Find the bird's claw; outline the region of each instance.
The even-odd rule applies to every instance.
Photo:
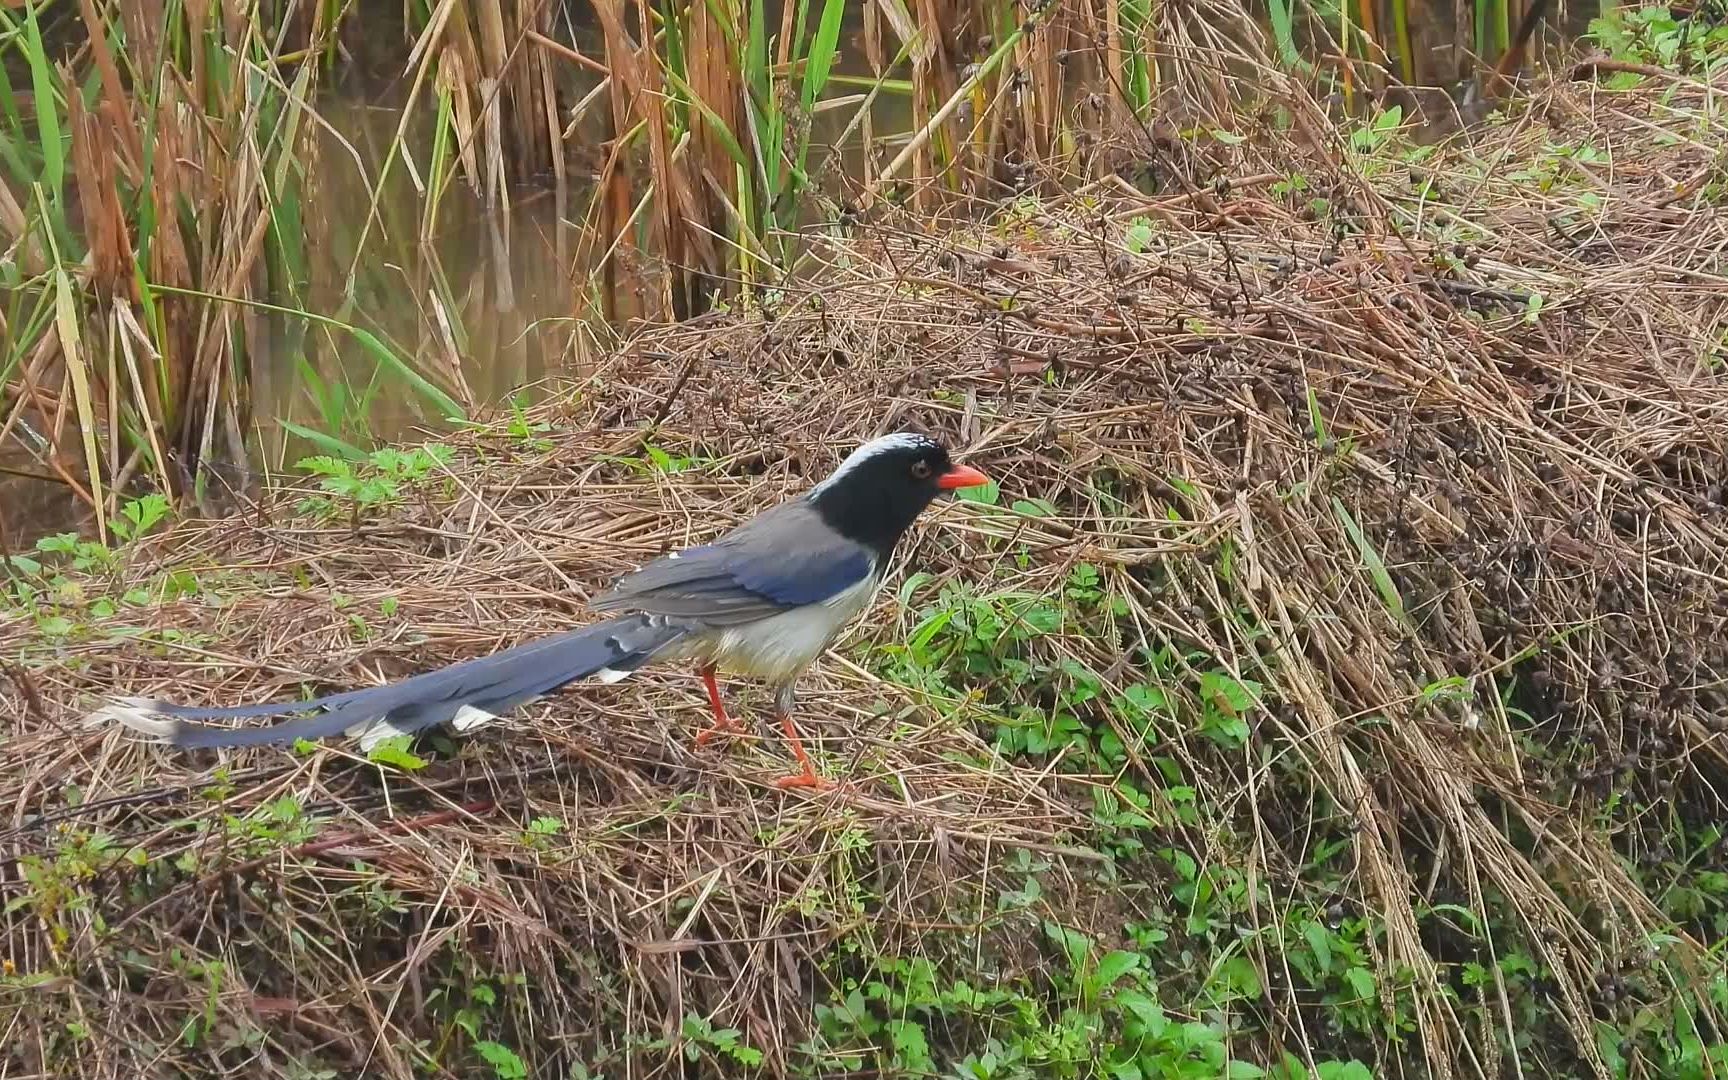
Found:
[[[824,791],[834,789],[835,783],[815,773],[813,769],[807,769],[803,772],[781,777],[773,782],[773,786],[782,790],[805,788],[815,791]]]
[[[705,746],[715,738],[721,735],[732,736],[739,734],[742,730],[741,725],[730,719],[716,724],[699,732],[695,739],[695,745],[699,748]]]

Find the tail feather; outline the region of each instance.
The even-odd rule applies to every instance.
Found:
[[[690,626],[649,615],[628,615],[521,645],[382,686],[340,693],[306,701],[217,708],[190,707],[142,698],[116,698],[88,716],[91,723],[118,722],[149,737],[186,749],[258,746],[320,739],[343,733],[359,738],[363,750],[395,734],[411,734],[446,722],[464,731],[576,680],[598,676],[609,681],[634,671],[690,632]],[[307,713],[264,727],[232,728],[201,723],[206,720],[278,716]]]

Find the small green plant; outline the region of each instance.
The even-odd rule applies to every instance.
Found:
[[[167,518],[172,510],[167,496],[157,493],[152,493],[139,498],[128,501],[121,506],[121,515],[109,521],[109,526],[123,543],[130,543],[142,537]]]
[[[644,475],[673,475],[711,464],[711,459],[673,453],[653,443],[643,443],[641,456],[599,455],[600,459],[622,465]]]
[[[38,538],[35,550],[42,554],[58,556],[76,572],[97,572],[111,570],[116,564],[117,552],[97,542],[82,539],[75,533],[68,532]],[[40,571],[41,563],[27,562],[14,555],[14,566],[29,571]]]
[[[742,1041],[742,1032],[733,1028],[715,1029],[707,1018],[693,1013],[684,1018],[682,1028],[684,1057],[693,1064],[708,1056],[716,1058],[723,1065],[734,1065],[752,1069],[763,1064],[764,1054]]]
[[[1141,254],[1149,249],[1155,236],[1153,224],[1145,217],[1136,217],[1129,224],[1124,234],[1123,244],[1131,254]]]
[[[565,826],[563,821],[555,817],[544,816],[533,819],[522,833],[522,841],[524,845],[537,850],[543,850],[550,846],[551,841],[563,832]]]
[[[33,620],[41,637],[57,642],[91,633],[91,619],[108,619],[126,606],[143,606],[201,592],[199,576],[184,570],[167,570],[145,584],[119,588],[134,544],[168,518],[168,500],[156,494],[125,502],[110,523],[115,545],[111,547],[69,531],[37,538],[32,554],[10,554],[0,561],[0,612],[10,612]],[[163,639],[184,632],[168,629],[149,631],[130,627],[117,633]]]
[[[409,449],[385,448],[374,451],[361,460],[325,455],[308,456],[296,462],[296,468],[319,478],[319,487],[330,495],[308,497],[298,505],[299,512],[322,518],[345,514],[357,518],[362,511],[396,505],[407,492],[422,484],[452,457],[452,449],[439,443]]]
[[[74,926],[91,919],[92,897],[89,886],[98,875],[121,863],[137,865],[143,850],[119,846],[107,833],[86,831],[68,826],[61,828],[58,841],[51,855],[26,854],[19,861],[20,874],[27,888],[8,900],[3,911],[8,916],[22,910],[31,910],[49,930],[56,949],[70,943]],[[67,802],[75,805],[80,798],[75,790],[67,791]],[[104,928],[99,914],[93,920],[98,933]]]
[[[225,815],[222,820],[223,829],[239,848],[252,854],[261,854],[305,843],[318,833],[319,822],[305,813],[301,801],[292,795],[284,795],[249,815]]]
[[[1635,9],[1623,7],[1604,8],[1603,13],[1590,21],[1586,35],[1617,60],[1653,65],[1685,72],[1711,72],[1728,54],[1728,27],[1691,18],[1677,17],[1668,6],[1653,5]],[[1606,84],[1612,89],[1628,89],[1639,84],[1644,77],[1636,72],[1616,72],[1609,76]]]
[[[504,1045],[490,1040],[481,1040],[474,1043],[474,1049],[479,1056],[492,1067],[494,1075],[498,1080],[524,1080],[529,1075],[526,1065],[515,1051]]]
[[[1349,147],[1360,154],[1373,155],[1399,134],[1400,127],[1403,121],[1401,106],[1392,105],[1372,118],[1367,125],[1354,129],[1349,136]]]
[[[427,763],[425,759],[413,753],[409,748],[415,739],[410,735],[398,735],[382,740],[373,746],[367,753],[367,759],[375,764],[386,765],[409,772],[417,771],[425,767]]]
[[[531,422],[527,419],[521,396],[517,395],[510,398],[511,417],[505,426],[506,433],[521,444],[538,452],[547,452],[553,448],[553,442],[544,437],[544,433],[551,430],[551,425],[544,422]]]
[[[815,1009],[820,1035],[800,1048],[819,1070],[872,1068],[888,1076],[938,1075],[973,1080],[1107,1076],[1137,1080],[1209,1080],[1220,1077],[1251,1079],[1272,1075],[1265,1068],[1231,1054],[1228,1030],[1221,1024],[1171,1018],[1149,974],[1151,959],[1136,951],[1100,948],[1092,935],[1044,920],[1041,933],[1056,958],[1048,994],[1024,980],[999,980],[988,986],[945,975],[928,957],[875,957],[863,977],[849,981]],[[1317,1075],[1354,1078],[1357,1074],[1336,1069],[1352,1063],[1326,1063]]]

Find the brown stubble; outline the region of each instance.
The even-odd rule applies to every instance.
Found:
[[[657,51],[648,44],[640,50],[640,93],[636,96],[637,116],[644,124],[649,144],[649,171],[652,187],[652,234],[656,239],[655,252],[665,267],[665,274],[657,276],[655,294],[662,317],[682,318],[687,312],[692,193],[674,161],[667,124],[663,75]],[[654,38],[650,3],[637,0],[639,41],[650,44]]]
[[[949,51],[949,28],[952,15],[952,0],[911,0],[912,15],[921,34],[920,44],[913,57],[914,128],[922,132],[941,106],[951,98],[958,85],[958,78]],[[950,117],[914,155],[911,179],[914,206],[928,210],[934,206],[937,195],[934,186],[939,182],[937,161],[944,156],[951,164],[960,149],[953,134],[957,126]]]
[[[606,64],[611,79],[608,106],[607,152],[597,184],[597,228],[586,229],[577,262],[589,274],[599,274],[603,316],[613,324],[638,314],[622,279],[620,262],[632,260],[634,247],[629,226],[632,206],[626,138],[632,127],[641,83],[638,54],[623,25],[623,0],[595,0],[594,10],[602,28]]]
[[[688,9],[688,42],[687,59],[692,92],[718,117],[728,130],[741,136],[745,133],[744,84],[737,58],[738,46],[728,39],[723,26],[710,10],[708,0],[693,0]],[[722,236],[727,234],[728,204],[737,207],[740,195],[735,161],[706,119],[692,111],[690,167],[696,189],[693,200],[701,224]],[[704,252],[701,269],[716,282],[724,276],[725,260],[717,257],[719,247],[708,234],[703,232]],[[725,10],[734,27],[742,27],[744,14],[740,0],[710,0]]]

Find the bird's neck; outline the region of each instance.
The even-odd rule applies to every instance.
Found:
[[[848,539],[870,548],[876,557],[878,567],[885,567],[898,541],[920,512],[923,507],[899,507],[891,499],[861,497],[861,493],[824,490],[813,493],[810,497],[811,503],[826,524]]]

